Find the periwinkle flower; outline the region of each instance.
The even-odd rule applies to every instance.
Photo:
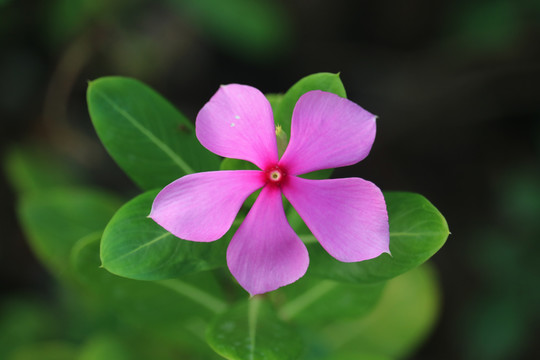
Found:
[[[305,274],[310,260],[306,247],[288,223],[282,203],[282,193],[300,215],[315,237],[330,255],[342,262],[355,262],[374,258],[385,252],[389,253],[389,225],[385,201],[380,189],[372,183],[359,178],[308,180],[298,176],[312,171],[352,165],[366,158],[372,146],[376,130],[375,116],[348,100],[331,93],[320,91],[311,91],[303,95],[296,104],[292,117],[290,141],[283,155],[279,158],[271,105],[260,91],[250,86],[232,84],[221,87],[199,113],[196,119],[196,135],[203,146],[220,156],[250,161],[260,169],[206,172],[187,175],[166,186],[155,198],[150,217],[160,225],[181,239],[204,242],[220,239],[229,229],[246,198],[258,188],[262,190],[247,216],[234,235],[227,249],[227,264],[234,277],[252,295],[264,293],[294,282]]]

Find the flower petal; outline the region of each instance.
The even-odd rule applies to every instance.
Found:
[[[389,246],[389,226],[386,206],[384,198],[379,188],[372,183],[358,178],[354,178],[323,180],[309,180],[291,176],[283,188],[284,194],[302,218],[313,234],[330,255],[343,262],[353,262],[367,260],[378,256],[384,252],[390,253]]]
[[[201,144],[211,151],[221,156],[226,157],[247,160],[264,170],[278,161],[278,154],[272,110],[270,104],[262,93],[255,88],[245,85],[231,84],[222,86],[210,100],[198,113],[196,121],[196,134]]]
[[[331,93],[320,91],[310,91],[302,96],[298,101],[295,107],[292,118],[290,141],[286,150],[280,162],[280,167],[287,169],[288,174],[295,175],[302,174],[317,170],[346,166],[357,163],[367,156],[372,146],[376,130],[375,116],[351,101]]]
[[[155,198],[149,217],[175,236],[187,240],[206,242],[219,239],[229,230],[240,208],[247,197],[256,190],[264,185],[265,178],[261,171],[239,171],[226,171],[206,172],[187,175],[166,186]]]
[[[309,259],[306,247],[287,222],[282,203],[281,192],[278,187],[270,185],[264,187],[254,205],[232,239],[227,251],[227,261],[229,269],[240,285],[252,295],[268,292],[296,281],[305,274],[309,263]]]

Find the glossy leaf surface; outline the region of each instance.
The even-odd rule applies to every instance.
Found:
[[[216,352],[227,359],[234,360],[248,360],[252,359],[269,360],[280,360],[297,359],[302,352],[303,346],[301,340],[292,327],[278,319],[269,304],[259,297],[253,297],[246,303],[241,303],[223,314],[217,317],[208,329],[206,337],[208,343]]]
[[[98,136],[109,153],[122,169],[143,189],[147,190],[161,188],[180,177],[190,173],[216,169],[219,165],[219,158],[200,145],[196,137],[193,124],[160,95],[149,87],[134,79],[119,77],[104,77],[91,82],[88,88],[87,97],[89,112]]]
[[[377,282],[389,279],[399,275],[425,262],[443,246],[449,234],[448,226],[444,218],[440,213],[429,201],[419,194],[399,192],[384,192],[388,211],[390,226],[390,248],[392,255],[384,254],[374,259],[353,263],[342,263],[333,258],[316,242],[311,243],[308,248],[311,260],[310,271],[315,275],[340,281],[362,283]]]
[[[211,269],[225,264],[225,250],[228,243],[225,238],[213,242],[205,243],[184,240],[176,237],[168,232],[148,217],[152,203],[158,191],[154,190],[145,193],[131,200],[119,209],[108,224],[103,234],[101,245],[101,258],[103,266],[109,271],[114,274],[138,280],[159,280],[173,278],[186,274]]]

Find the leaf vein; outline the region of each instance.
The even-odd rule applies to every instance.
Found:
[[[138,130],[145,136],[149,139],[161,150],[168,156],[187,174],[190,174],[196,172],[182,159],[166,144],[158,138],[150,131],[147,129],[130,114],[119,106],[106,95],[102,93],[98,92],[98,95],[102,97],[112,108],[126,119]]]
[[[139,251],[144,248],[149,246],[165,238],[170,235],[171,236],[173,235],[169,232],[165,232],[165,233],[141,245],[140,245],[134,249],[111,261],[112,262],[116,262],[121,260]]]

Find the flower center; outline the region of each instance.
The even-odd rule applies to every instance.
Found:
[[[268,182],[276,185],[280,185],[283,180],[285,176],[285,174],[282,169],[281,170],[278,166],[274,166],[266,171],[266,174]]]

